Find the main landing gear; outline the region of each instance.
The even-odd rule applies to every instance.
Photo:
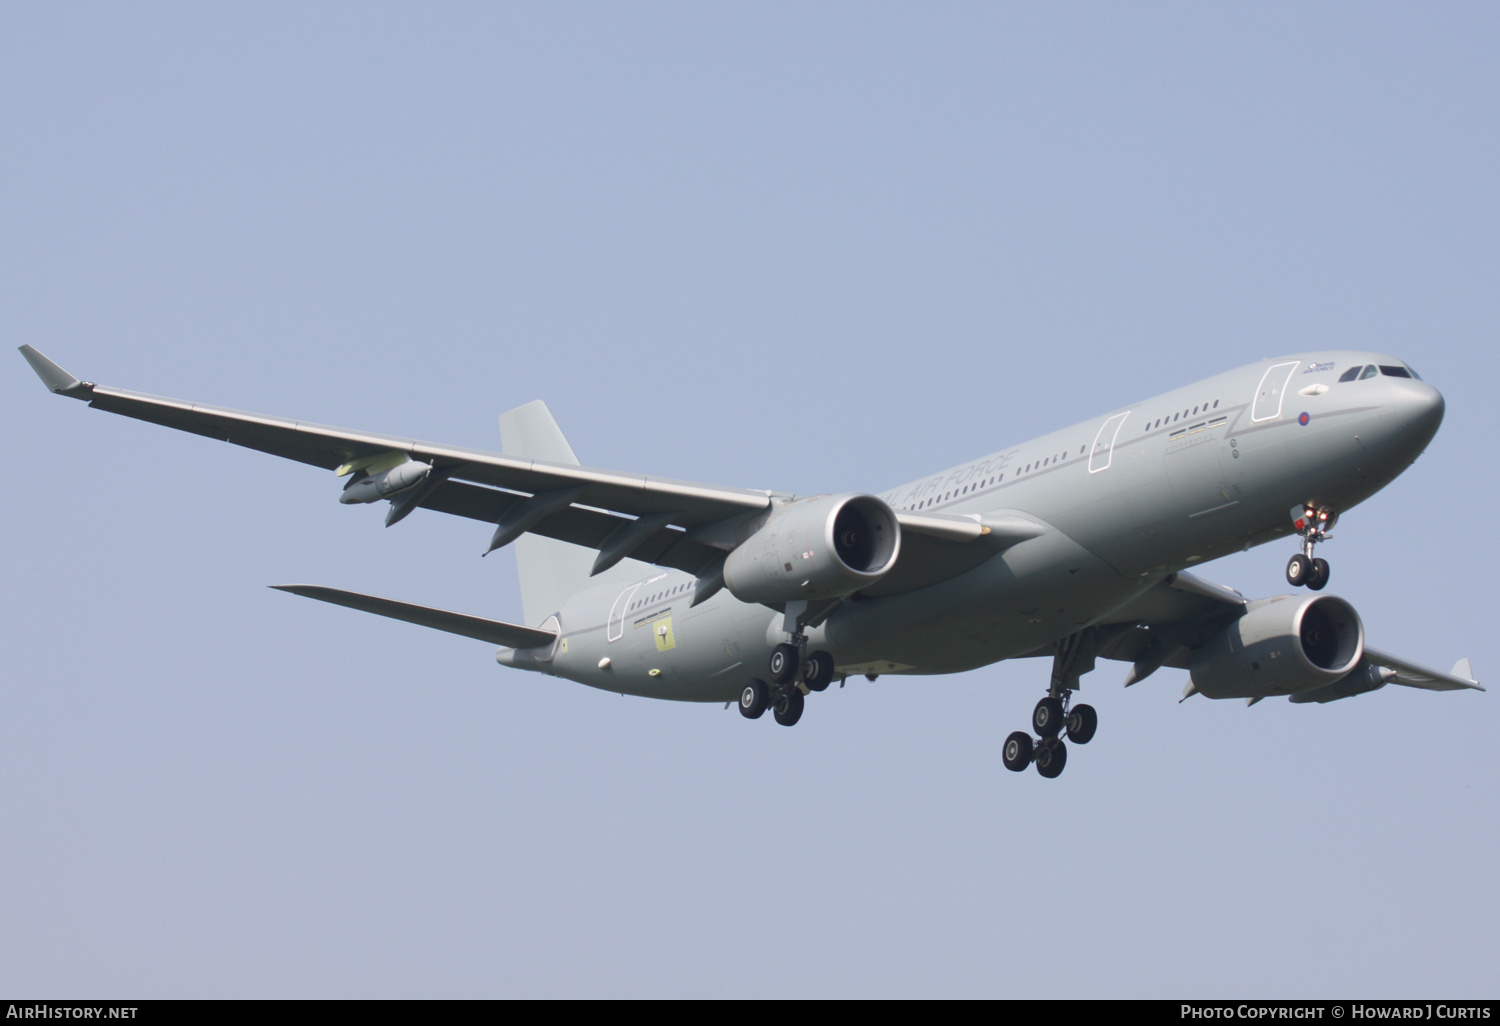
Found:
[[[770,683],[760,679],[752,679],[745,684],[740,697],[740,712],[748,719],[758,719],[768,708],[772,710],[776,722],[784,726],[793,726],[802,716],[807,693],[825,691],[834,678],[834,659],[826,651],[815,651],[802,658],[801,650],[807,642],[804,635],[796,643],[782,643],[775,647],[768,662]]]
[[[1329,533],[1337,522],[1338,513],[1326,507],[1299,506],[1292,510],[1294,528],[1302,540],[1302,552],[1297,553],[1289,560],[1286,570],[1286,579],[1293,587],[1304,586],[1312,590],[1320,590],[1329,582],[1330,570],[1327,560],[1313,557],[1314,547],[1317,543],[1329,540]]]
[[[1019,730],[1008,735],[1002,750],[1002,762],[1007,769],[1020,773],[1034,762],[1040,775],[1048,779],[1060,776],[1066,764],[1067,750],[1063,737],[1076,744],[1086,744],[1094,737],[1098,721],[1095,709],[1087,704],[1071,705],[1072,693],[1078,686],[1080,676],[1094,668],[1095,654],[1092,634],[1080,632],[1058,642],[1055,650],[1052,679],[1048,695],[1039,701],[1033,711],[1031,728],[1039,736],[1035,741],[1030,733]]]

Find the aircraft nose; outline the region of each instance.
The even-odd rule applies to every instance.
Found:
[[[1445,411],[1445,402],[1443,396],[1436,388],[1424,381],[1413,380],[1401,382],[1398,394],[1392,405],[1396,407],[1404,427],[1403,433],[1410,438],[1419,439],[1423,447],[1435,435],[1442,422]]]
[[[1416,393],[1412,400],[1414,421],[1420,426],[1428,428],[1434,434],[1442,422],[1445,412],[1445,401],[1441,393],[1433,386],[1425,382],[1413,382],[1417,386]]]

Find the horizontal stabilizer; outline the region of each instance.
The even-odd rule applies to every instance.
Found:
[[[273,588],[302,596],[463,636],[510,648],[527,648],[551,644],[557,638],[554,632],[392,600],[324,587],[303,585],[282,585]]]
[[[1365,657],[1372,663],[1395,671],[1393,682],[1405,686],[1440,691],[1470,689],[1486,691],[1473,677],[1467,658],[1460,661],[1454,666],[1452,673],[1443,673],[1365,646]]]

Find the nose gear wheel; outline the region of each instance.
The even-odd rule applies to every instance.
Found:
[[[1292,556],[1286,567],[1286,580],[1293,587],[1305,586],[1311,590],[1321,590],[1328,582],[1330,576],[1329,563],[1324,559],[1314,557],[1314,547],[1319,543],[1330,540],[1329,534],[1338,520],[1338,513],[1330,508],[1306,505],[1293,508],[1291,513],[1294,529],[1302,540],[1302,551]]]

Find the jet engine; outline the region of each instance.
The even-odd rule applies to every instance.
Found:
[[[1190,667],[1192,682],[1198,691],[1211,698],[1254,698],[1296,694],[1329,685],[1351,673],[1363,657],[1363,627],[1357,613],[1346,601],[1330,596],[1295,596],[1287,595],[1251,603],[1246,613],[1207,643],[1193,651]]]
[[[818,600],[847,596],[880,580],[894,565],[900,549],[900,529],[895,514],[885,502],[871,495],[846,494],[797,500],[777,506],[763,525],[727,556],[724,566],[724,584],[738,600],[755,603],[779,603],[798,600]]]
[[[409,488],[423,480],[432,469],[430,464],[410,460],[374,473],[359,471],[345,487],[340,496],[340,502],[346,504],[373,503],[390,497]]]

